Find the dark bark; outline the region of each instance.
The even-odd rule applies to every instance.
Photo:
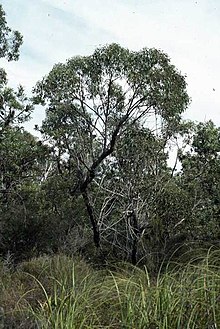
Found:
[[[92,227],[93,233],[93,237],[94,243],[96,247],[96,248],[100,248],[100,236],[99,227],[96,219],[95,218],[94,211],[89,199],[87,192],[88,191],[83,191],[82,194],[85,206],[86,206],[87,212],[89,216]]]
[[[84,180],[79,180],[82,181],[78,183],[71,192],[71,195],[82,195],[89,216],[93,231],[93,237],[95,246],[98,248],[100,247],[100,234],[98,224],[94,214],[93,208],[89,200],[88,193],[88,188],[90,184],[96,176],[96,171],[100,164],[110,155],[114,152],[115,146],[120,130],[124,124],[128,119],[132,111],[134,106],[130,106],[127,112],[119,121],[117,125],[112,134],[111,140],[110,141],[108,147],[104,147],[102,153],[94,161],[89,169],[87,174]],[[136,260],[136,254],[137,242],[134,242],[134,246],[131,248],[134,250],[132,258],[135,264]],[[134,105],[137,106],[137,104]]]
[[[98,248],[100,247],[100,234],[98,224],[94,214],[93,208],[89,200],[88,194],[87,191],[89,184],[92,182],[96,175],[96,170],[103,160],[113,153],[115,145],[120,129],[125,121],[126,121],[128,117],[127,113],[119,122],[112,135],[112,137],[108,148],[102,152],[99,156],[93,163],[91,167],[88,172],[87,176],[84,181],[80,184],[80,188],[79,189],[81,194],[82,194],[85,205],[89,216],[93,231],[93,237],[95,246]]]
[[[133,233],[132,242],[131,257],[131,261],[133,265],[135,265],[137,264],[137,260],[138,238],[139,231],[137,217],[134,210],[132,212],[130,216],[131,216],[131,222]]]
[[[103,161],[105,159],[110,155],[113,153],[115,146],[117,138],[121,128],[125,122],[128,118],[129,117],[129,113],[126,113],[121,119],[115,129],[112,134],[112,137],[110,142],[108,148],[103,150],[103,151],[93,163],[91,166],[85,179],[82,183],[80,187],[80,190],[82,194],[87,188],[91,182],[92,182],[96,175],[96,171],[98,167]]]

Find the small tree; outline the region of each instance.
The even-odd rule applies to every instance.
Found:
[[[96,50],[91,56],[81,57],[75,57],[69,60],[64,64],[57,64],[48,75],[35,86],[35,101],[46,106],[46,118],[41,128],[42,133],[50,140],[57,152],[60,164],[65,163],[69,165],[75,173],[71,189],[72,195],[82,195],[90,220],[93,231],[94,242],[96,247],[100,247],[100,231],[99,224],[92,205],[90,190],[95,177],[100,178],[102,174],[101,166],[112,157],[119,137],[128,126],[140,122],[145,123],[148,127],[153,120],[156,125],[157,131],[161,134],[168,131],[167,127],[174,127],[180,119],[181,114],[188,105],[189,100],[186,90],[186,83],[184,78],[170,62],[168,56],[161,51],[145,48],[139,52],[130,51],[114,43]]]

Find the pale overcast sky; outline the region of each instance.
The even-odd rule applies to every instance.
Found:
[[[187,75],[188,89],[192,102],[184,117],[203,122],[211,118],[220,127],[220,0],[80,0],[2,0],[1,2],[6,13],[9,26],[20,31],[24,38],[24,43],[21,49],[19,61],[8,63],[1,61],[1,65],[7,69],[10,85],[15,86],[21,82],[29,92],[36,82],[49,72],[53,65],[58,62],[62,62],[75,55],[84,55],[91,54],[96,47],[107,43],[116,42],[131,49],[136,50],[146,47],[153,47],[161,49],[169,55],[172,62],[182,73]],[[34,123],[40,123],[43,117],[42,110],[38,109],[34,115]]]

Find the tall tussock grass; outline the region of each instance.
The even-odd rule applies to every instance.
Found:
[[[220,328],[220,251],[209,250],[206,256],[199,256],[190,260],[187,264],[182,265],[178,263],[170,262],[156,275],[150,275],[147,267],[139,268],[126,264],[122,264],[113,271],[103,270],[94,270],[81,259],[73,259],[64,255],[49,257],[43,257],[23,263],[14,271],[1,268],[0,315],[0,328],[21,328],[64,329],[97,328],[164,329],[213,329]]]

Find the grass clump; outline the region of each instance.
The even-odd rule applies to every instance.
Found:
[[[170,263],[164,271],[155,276],[150,276],[146,267],[141,269],[130,265],[119,267],[113,271],[93,270],[82,259],[74,259],[65,256],[43,257],[23,263],[14,271],[0,273],[2,277],[1,283],[4,288],[1,293],[0,301],[5,313],[5,322],[16,323],[18,328],[56,328],[62,329],[99,328],[170,329],[174,328],[191,329],[211,329],[220,328],[220,282],[219,251],[211,251],[204,257],[191,261],[184,265]]]

